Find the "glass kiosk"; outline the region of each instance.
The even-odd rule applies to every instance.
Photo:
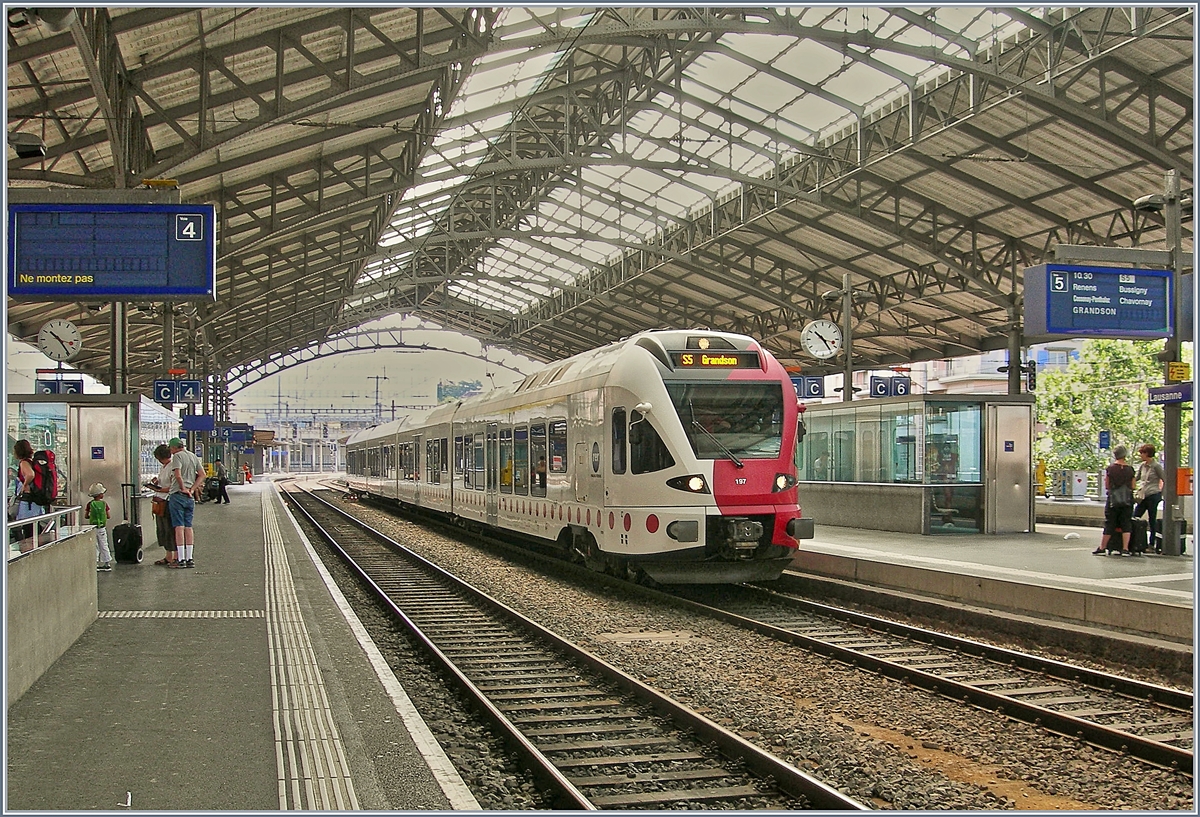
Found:
[[[797,475],[800,482],[800,502],[805,514],[821,524],[925,534],[1026,532],[1033,530],[1034,498],[1031,460],[1034,398],[1030,395],[924,395],[808,405],[803,417],[807,432],[797,449]]]

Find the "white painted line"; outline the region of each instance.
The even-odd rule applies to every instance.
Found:
[[[283,511],[291,520],[297,534],[303,543],[315,568],[327,587],[333,600],[353,632],[418,749],[449,802],[450,808],[457,811],[480,811],[481,807],[405,692],[402,686],[314,549],[288,507],[284,504]]]
[[[1192,581],[1195,577],[1193,573],[1168,574],[1156,575],[1152,576],[1132,577],[1109,580],[1115,584],[1136,585],[1162,582],[1185,581]]]
[[[1117,579],[1072,577],[1057,573],[1048,573],[933,557],[917,555],[904,552],[885,551],[840,544],[830,546],[828,551],[817,550],[811,551],[831,555],[858,557],[870,561],[910,567],[950,568],[952,573],[986,578],[1010,579],[1017,578],[1036,583],[1040,586],[1059,587],[1064,585],[1093,592],[1100,588],[1122,589],[1126,579]],[[1139,592],[1156,595],[1183,602],[1192,603],[1194,596],[1193,592],[1153,587],[1138,587]],[[1150,582],[1162,580],[1155,577],[1149,577]]]

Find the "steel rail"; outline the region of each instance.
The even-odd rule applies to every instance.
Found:
[[[1085,740],[1102,747],[1122,751],[1146,761],[1191,775],[1194,761],[1194,752],[1064,713],[996,691],[991,691],[842,645],[687,598],[672,596],[696,611],[851,664],[993,711],[1038,725],[1065,736]],[[869,630],[886,632],[917,642],[931,643],[959,653],[999,663],[1010,663],[1055,678],[1139,698],[1192,715],[1192,696],[1188,693],[1059,662],[826,605],[743,584],[742,588],[755,591],[776,602],[809,608],[819,616],[844,620]]]
[[[805,798],[817,810],[868,810],[866,806],[760,748],[540,625],[445,571],[374,528],[307,490],[301,489],[309,498],[371,536],[454,584],[455,588],[495,614],[536,635],[540,641],[586,666],[602,678],[650,705],[654,710],[705,741],[717,746],[726,756],[739,759],[760,778],[770,778],[779,789],[791,795]],[[539,780],[575,804],[563,808],[587,809],[595,807],[519,730],[453,663],[386,594],[345,552],[299,501],[285,492],[289,500],[361,579],[414,634],[426,649],[497,728],[510,738]]]

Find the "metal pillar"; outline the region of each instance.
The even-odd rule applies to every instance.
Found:
[[[1021,350],[1023,335],[1020,323],[1020,311],[1015,302],[1008,307],[1009,332],[1008,337],[1008,362],[1007,379],[1008,395],[1020,395],[1023,370]]]
[[[173,366],[174,322],[174,314],[171,303],[163,303],[162,357],[162,373],[164,377],[168,377],[168,372]]]
[[[112,308],[111,325],[111,340],[110,361],[111,381],[110,386],[113,394],[127,394],[127,363],[128,359],[127,346],[128,337],[127,306],[124,302],[114,302]]]
[[[853,390],[852,381],[853,377],[852,354],[852,316],[853,294],[851,288],[850,273],[843,273],[842,289],[842,305],[843,339],[845,360],[844,367],[843,402],[849,402],[853,400]]]
[[[1163,211],[1167,235],[1167,248],[1172,258],[1171,264],[1174,298],[1173,332],[1164,345],[1164,384],[1178,382],[1169,376],[1169,363],[1180,360],[1181,345],[1180,338],[1182,314],[1182,239],[1180,191],[1180,180],[1176,170],[1166,172]],[[1180,543],[1176,531],[1176,519],[1183,519],[1182,510],[1178,504],[1177,477],[1180,461],[1182,404],[1177,402],[1164,405],[1164,426],[1163,451],[1165,478],[1162,494],[1163,498],[1162,525],[1163,529],[1163,551],[1165,555],[1180,556]]]

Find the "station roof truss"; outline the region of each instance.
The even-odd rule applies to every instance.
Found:
[[[789,365],[810,374],[835,370],[801,352],[798,333],[812,318],[840,319],[840,302],[823,296],[851,276],[855,368],[873,368],[1002,348],[1021,313],[1022,271],[1052,258],[1056,244],[1164,247],[1163,215],[1134,211],[1135,198],[1162,190],[1165,171],[1176,170],[1186,191],[1193,186],[1194,14],[1192,7],[666,8],[293,8],[289,7],[8,9],[7,131],[34,134],[46,144],[45,158],[8,157],[8,187],[136,188],[146,179],[175,179],[183,201],[213,203],[218,213],[218,295],[215,301],[174,305],[173,360],[164,360],[163,304],[137,304],[129,311],[129,386],[142,389],[173,364],[238,387],[269,371],[272,360],[293,360],[401,314],[540,360],[555,360],[652,327],[706,327],[752,334]],[[9,331],[27,341],[49,317],[72,318],[85,332],[78,368],[107,381],[111,304],[10,302]]]

